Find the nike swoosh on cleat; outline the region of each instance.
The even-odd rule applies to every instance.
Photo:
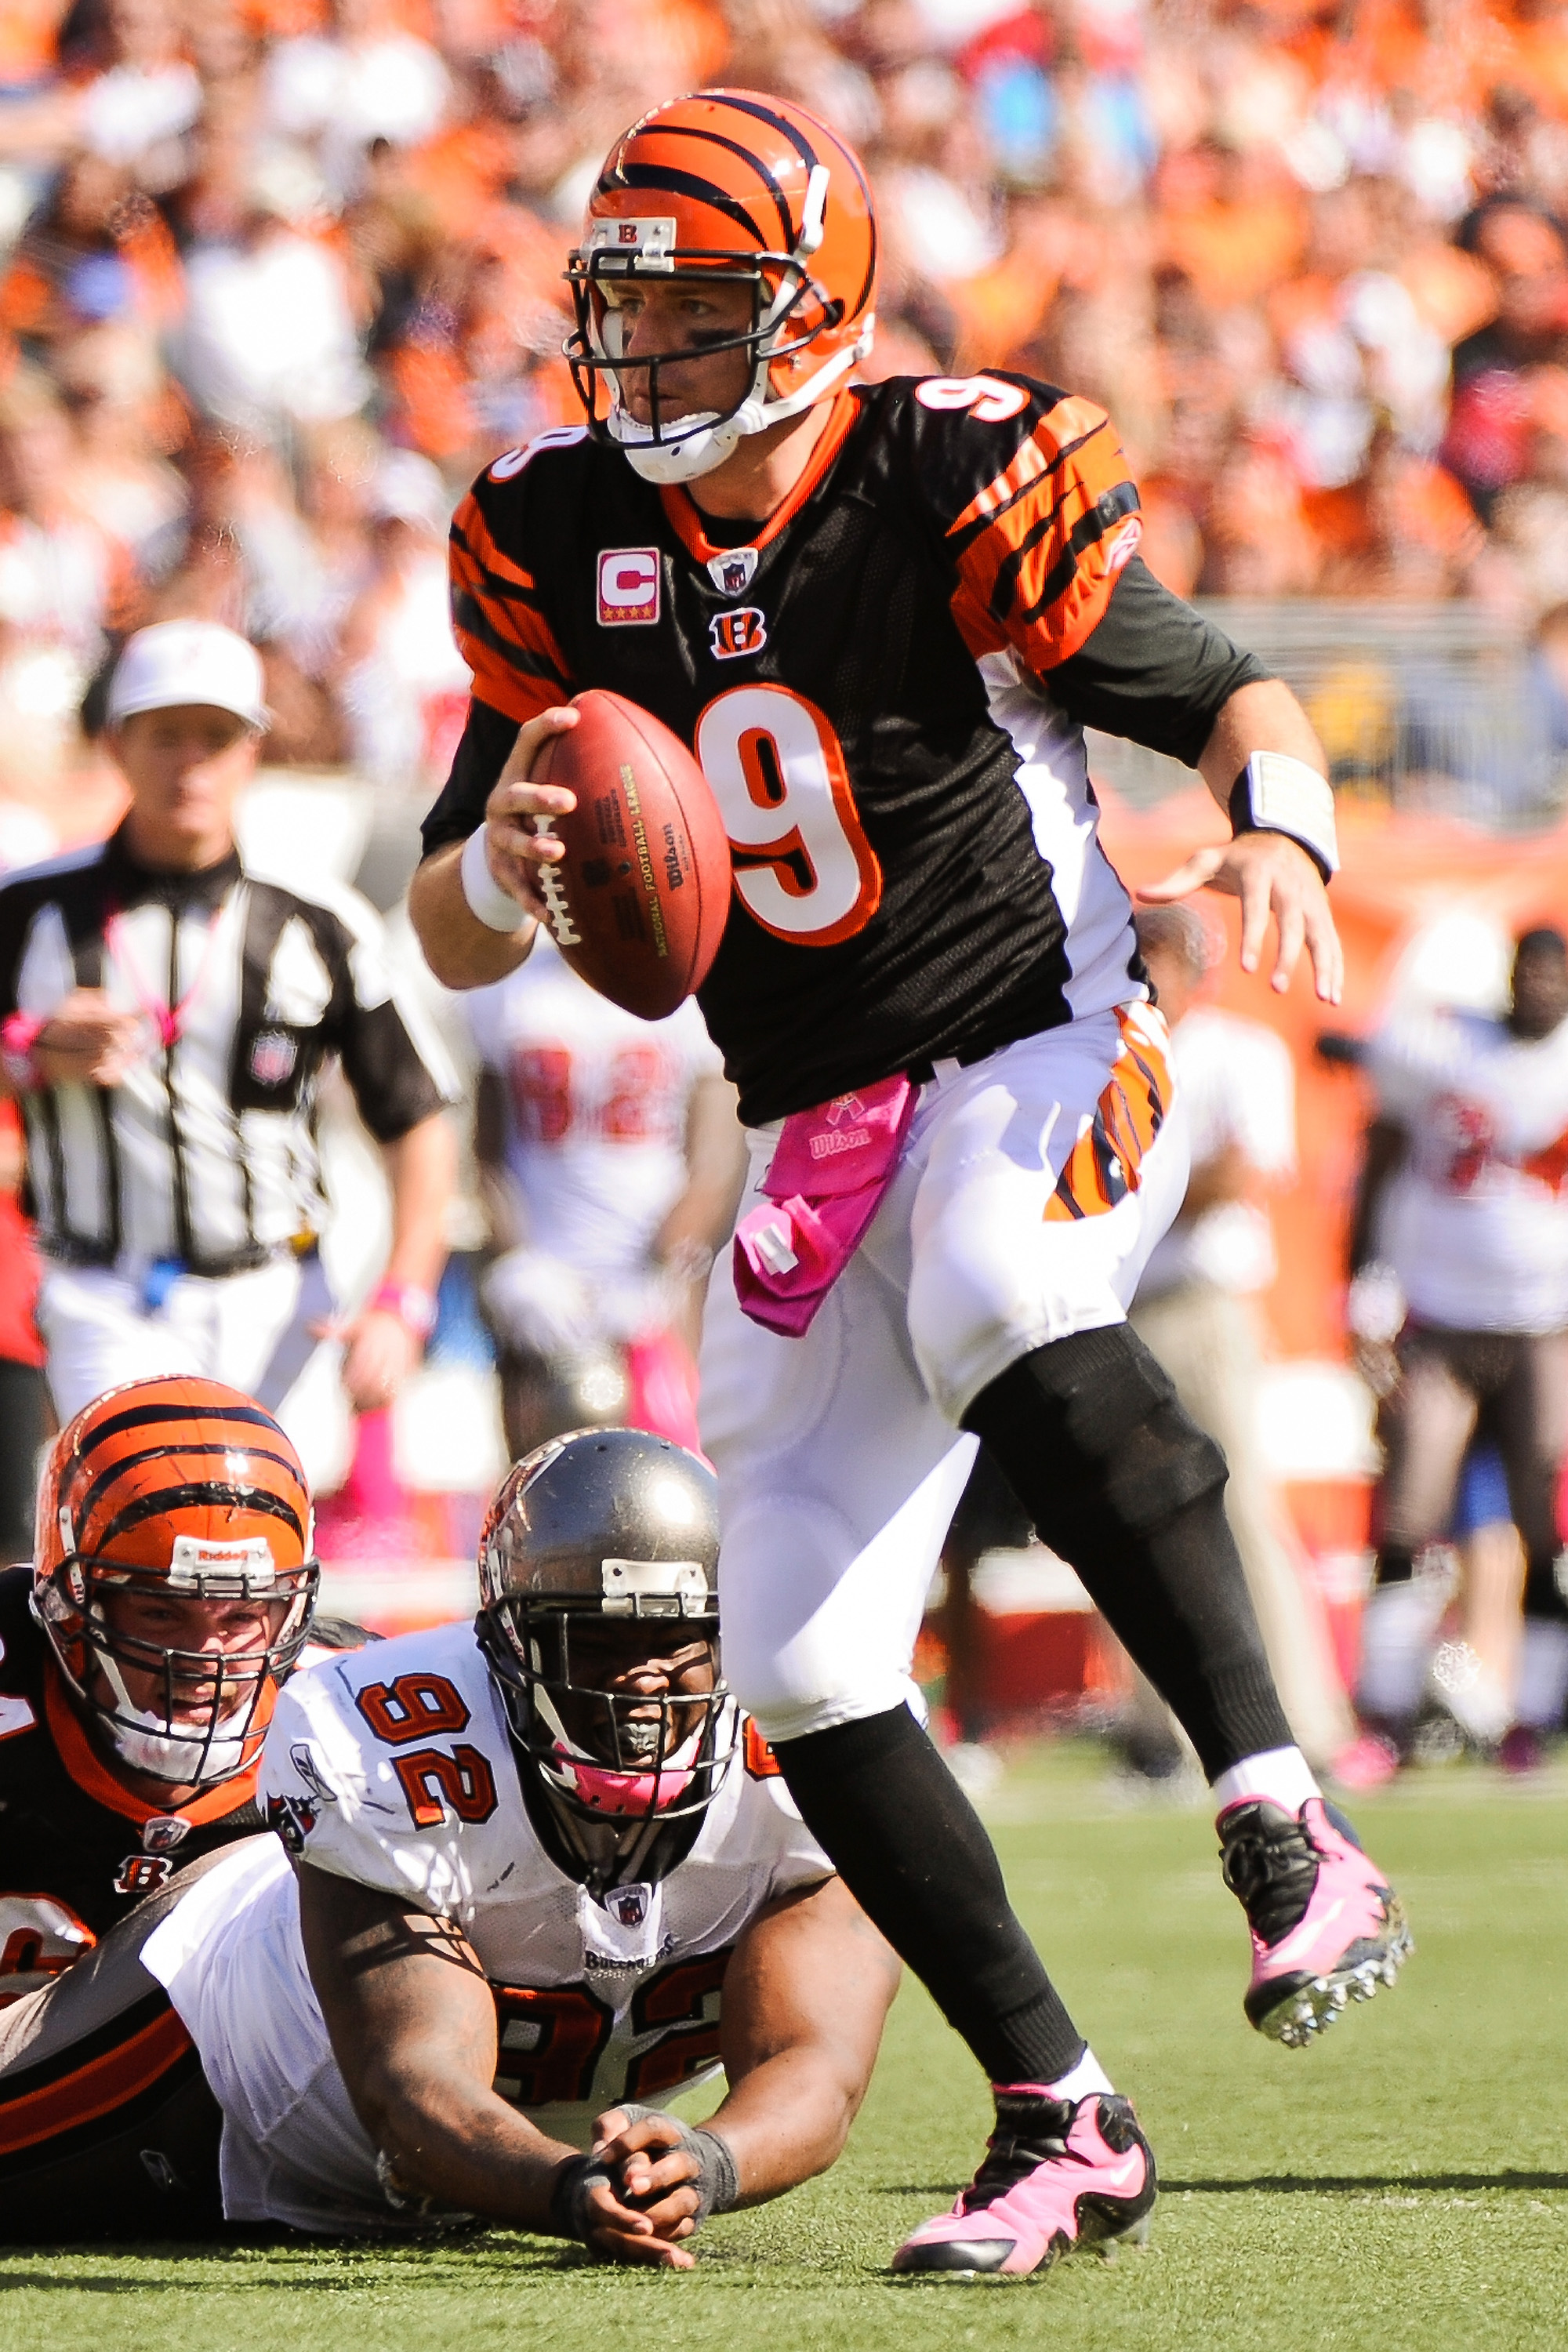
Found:
[[[1279,1944],[1268,1949],[1268,1959],[1271,1968],[1283,1964],[1311,1947],[1345,1909],[1345,1898],[1341,1897],[1317,1921],[1306,1919]]]

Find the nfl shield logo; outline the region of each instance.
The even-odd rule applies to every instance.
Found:
[[[142,1847],[144,1852],[153,1854],[166,1854],[179,1845],[188,1832],[191,1823],[177,1816],[153,1816],[143,1824]]]
[[[760,551],[752,546],[728,550],[708,560],[707,567],[716,587],[724,595],[733,597],[742,594],[749,586],[758,566]]]
[[[249,1072],[258,1085],[268,1087],[281,1086],[293,1074],[299,1050],[294,1039],[281,1031],[269,1029],[260,1033],[254,1041],[249,1058]]]
[[[622,1928],[634,1929],[641,1926],[647,1915],[649,1889],[645,1884],[632,1884],[611,1891],[608,1895],[606,1906]]]

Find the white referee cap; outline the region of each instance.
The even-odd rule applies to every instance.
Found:
[[[128,639],[110,683],[107,704],[107,722],[112,727],[137,713],[179,707],[209,706],[230,711],[254,728],[264,730],[271,719],[264,700],[264,674],[258,655],[247,640],[221,625],[196,620],[175,620],[145,627]]]

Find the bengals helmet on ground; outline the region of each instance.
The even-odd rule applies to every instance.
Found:
[[[319,1581],[310,1496],[296,1450],[271,1415],[241,1392],[212,1380],[181,1377],[142,1380],[110,1391],[85,1408],[56,1440],[42,1480],[37,1508],[32,1607],[77,1705],[124,1764],[181,1787],[231,1779],[257,1759],[280,1682],[297,1660],[309,1629]],[[114,1624],[117,1594],[213,1603],[215,1618],[237,1602],[260,1602],[267,1622],[264,1643],[222,1650],[165,1647]],[[126,1685],[128,1672],[142,1685],[140,1700]]]
[[[625,133],[611,152],[589,204],[583,242],[568,260],[577,327],[564,348],[595,436],[617,442],[639,475],[658,483],[691,481],[724,461],[743,436],[791,417],[834,392],[872,343],[877,254],[876,228],[868,183],[854,153],[831,130],[793,102],[742,90],[711,89],[659,105]],[[734,409],[665,420],[661,413],[660,368],[694,355],[690,350],[623,359],[613,293],[628,277],[667,280],[674,272],[691,272],[752,289],[750,330],[701,345],[703,354],[741,348],[755,358],[750,385]],[[626,413],[619,378],[631,366],[647,369],[652,415],[646,425]],[[608,379],[607,404],[600,405],[599,377]]]
[[[559,1801],[582,1818],[672,1818],[701,1811],[714,1798],[737,1749],[737,1710],[715,1668],[712,1691],[651,1696],[606,1692],[574,1673],[574,1650],[594,1628],[626,1628],[626,1662],[717,1643],[717,1481],[703,1462],[670,1441],[626,1429],[589,1429],[551,1440],[515,1465],[496,1494],[479,1537],[478,1638],[500,1686],[514,1740]]]

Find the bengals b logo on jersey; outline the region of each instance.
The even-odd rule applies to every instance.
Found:
[[[742,607],[715,616],[710,625],[711,653],[720,660],[759,653],[767,641],[766,617],[759,608]]]

